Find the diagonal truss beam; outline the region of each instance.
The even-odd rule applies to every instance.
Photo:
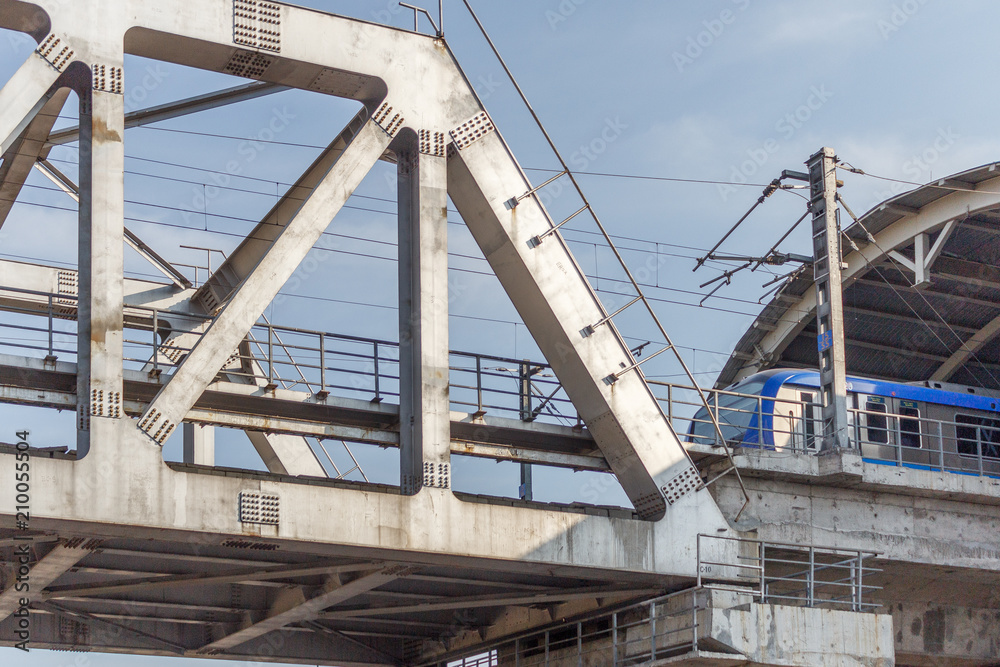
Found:
[[[198,652],[204,654],[215,654],[235,647],[293,623],[315,620],[322,614],[325,609],[354,598],[406,575],[410,571],[405,567],[399,565],[372,572],[346,583],[341,583],[338,578],[331,578],[318,595],[305,599],[302,588],[288,589],[284,595],[279,595],[266,618],[225,637],[203,646]]]
[[[0,167],[0,227],[5,222],[27,178],[43,151],[44,143],[64,106],[70,92],[69,88],[60,88],[48,99],[18,138],[3,155],[3,163]]]
[[[553,369],[641,517],[655,521],[663,517],[667,506],[702,485],[700,475],[679,441],[642,376],[637,363],[561,236],[537,197],[527,195],[533,188],[484,112],[452,133],[457,152],[449,161],[449,194],[529,331]]]
[[[55,547],[31,568],[25,581],[29,581],[29,590],[40,591],[60,577],[93,551],[93,543],[85,543],[81,540],[76,540],[69,545],[61,544]],[[0,596],[0,621],[4,620],[19,608],[19,600],[27,596],[25,592],[20,592],[16,586],[20,579],[15,579],[7,589]],[[15,549],[15,555],[19,555],[26,546],[18,545]],[[23,545],[30,545],[30,542],[24,542]],[[24,555],[31,554],[29,549]]]
[[[319,617],[323,620],[338,620],[365,617],[374,617],[397,614],[431,612],[465,609],[516,606],[544,605],[582,599],[620,597],[650,597],[662,592],[657,589],[628,589],[600,587],[542,593],[536,593],[481,595],[453,598],[441,602],[427,601],[415,604],[395,605],[331,611]]]
[[[32,53],[13,76],[0,91],[0,154],[5,154],[17,141],[19,137],[45,105],[53,92],[53,87],[62,72],[48,61],[37,50]]]
[[[125,117],[125,128],[129,129],[184,116],[269,95],[287,90],[289,87],[263,82],[255,82],[170,103],[128,113]],[[46,143],[46,152],[54,146],[72,143],[79,140],[80,130],[78,126],[51,133]]]
[[[71,597],[90,597],[150,591],[196,585],[201,586],[264,581],[323,575],[329,576],[371,570],[379,564],[367,562],[355,564],[330,564],[284,565],[268,567],[254,567],[242,568],[217,574],[198,573],[163,577],[159,576],[119,583],[70,585],[51,588],[44,593],[43,599],[59,599]]]
[[[197,298],[208,313],[214,312],[227,301],[233,292],[251,273],[288,223],[342,156],[356,131],[355,124],[362,122],[368,113],[363,109],[348,126],[320,155],[266,215],[251,234],[227,257],[225,262],[207,279],[197,294]]]
[[[160,391],[139,422],[139,428],[159,444],[163,443],[212,381],[232,353],[245,338],[264,310],[315,244],[327,227],[391,142],[392,137],[376,123],[358,115],[344,132],[347,147],[336,159],[320,182],[284,226],[260,224],[247,241],[254,245],[260,244],[260,258],[164,388]],[[269,226],[264,239],[257,238]],[[229,258],[244,256],[238,252]]]

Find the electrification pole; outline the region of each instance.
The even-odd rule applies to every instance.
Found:
[[[847,412],[847,393],[842,274],[839,216],[837,197],[836,157],[832,148],[824,148],[807,161],[810,186],[814,259],[814,277],[817,299],[817,340],[819,360],[823,430],[822,450],[828,450],[849,447]]]

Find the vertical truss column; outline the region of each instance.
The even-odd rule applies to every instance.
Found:
[[[840,250],[840,229],[838,220],[836,158],[833,149],[824,148],[809,159],[807,163],[810,178],[815,283],[817,298],[817,343],[819,355],[823,428],[823,450],[849,447],[847,415],[845,339],[842,278],[842,258]]]
[[[424,130],[419,146],[399,151],[398,184],[399,240],[400,404],[401,485],[404,494],[415,494],[424,486],[450,488],[450,436],[447,232],[447,161],[444,155],[443,133],[435,143]]]
[[[124,160],[124,104],[121,63],[111,65],[93,65],[93,88],[81,92],[79,244],[78,374],[78,448],[81,455],[88,451],[90,443],[109,422],[122,417],[123,364]]]

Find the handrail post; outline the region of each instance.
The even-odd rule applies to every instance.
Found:
[[[267,325],[268,337],[268,350],[267,354],[268,372],[267,383],[269,388],[274,384],[273,375],[274,377],[273,362],[273,327],[269,324]]]
[[[656,625],[655,606],[655,602],[650,604],[650,610],[651,652],[651,660],[656,660]]]
[[[718,423],[720,418],[719,398],[719,394],[718,390],[713,392],[715,415],[715,423]],[[721,439],[721,429],[716,429],[717,445],[728,445],[724,441],[720,441],[717,439]]]
[[[858,612],[861,611],[861,596],[862,592],[861,585],[863,561],[862,551],[858,551],[858,559],[856,563],[852,562],[852,582],[853,586],[852,597],[852,611]]]
[[[895,427],[888,430],[887,437],[894,437],[894,443],[896,450],[897,466],[902,467],[903,465],[901,421],[899,417],[888,417],[895,425]]]
[[[698,597],[701,592],[700,590],[695,590],[692,595],[692,652],[697,653],[698,649],[698,612],[699,610]]]
[[[320,331],[319,338],[320,371],[320,390],[321,392],[325,391],[325,337],[324,333]]]
[[[50,292],[47,299],[48,305],[47,304],[48,327],[48,357],[54,357],[53,350],[53,332],[54,328],[53,313],[53,298]]]
[[[374,374],[375,402],[381,402],[380,387],[379,351],[379,345],[377,341],[373,341],[373,362]]]
[[[477,410],[479,413],[483,413],[483,403],[482,374],[482,370],[481,366],[482,356],[477,354],[476,357],[476,368],[477,390]]]
[[[766,575],[765,571],[766,555],[766,544],[761,541],[760,546],[759,564],[760,570],[760,600],[763,605],[766,601]]]
[[[673,413],[673,387],[672,383],[667,385],[668,420],[673,427],[674,422]]]
[[[159,376],[158,360],[159,354],[159,347],[157,339],[158,323],[158,311],[154,307],[153,312],[152,343],[153,371],[155,377]]]
[[[815,548],[810,545],[809,552],[809,566],[807,583],[808,607],[815,607]]]
[[[978,472],[979,476],[982,477],[984,473],[983,456],[983,448],[982,433],[981,429],[977,426],[976,431],[977,454]]]
[[[577,622],[577,645],[578,667],[583,667],[582,632],[582,622]]]
[[[939,461],[941,471],[944,472],[945,470],[944,457],[944,448],[943,425],[942,421],[937,421],[938,429]]]
[[[758,447],[762,450],[764,445],[763,430],[763,412],[762,407],[763,399],[761,396],[757,396],[757,409],[758,431]]]
[[[612,659],[613,657],[612,667],[617,667],[618,663],[618,619],[617,612],[612,612]]]

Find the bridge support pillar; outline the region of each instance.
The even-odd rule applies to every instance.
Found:
[[[445,157],[423,152],[414,144],[398,151],[400,369],[400,438],[401,486],[404,494],[416,494],[424,486],[450,488],[450,408],[449,395],[447,223],[447,163]]]
[[[215,435],[213,426],[185,422],[183,426],[183,461],[187,464],[210,466],[215,466]]]
[[[121,62],[114,64],[92,66],[100,69],[93,78],[95,87],[81,91],[80,127],[79,281],[78,332],[78,455],[86,454],[92,441],[110,441],[118,436],[112,431],[105,431],[124,415],[123,394],[123,359],[124,167],[124,103]]]

